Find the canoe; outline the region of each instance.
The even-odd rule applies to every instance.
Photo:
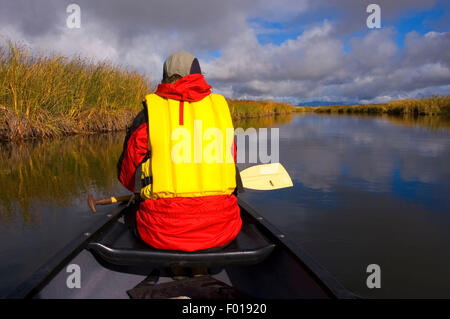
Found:
[[[243,220],[243,228],[234,241],[222,248],[193,252],[185,252],[153,249],[135,238],[124,221],[124,216],[135,208],[119,206],[99,209],[100,220],[87,231],[70,243],[33,274],[30,278],[21,284],[8,298],[130,298],[130,294],[152,278],[151,291],[144,296],[156,296],[163,291],[171,291],[172,295],[164,295],[168,298],[189,295],[189,285],[200,287],[199,281],[212,280],[216,286],[223,285],[237,293],[231,296],[244,296],[250,298],[273,299],[324,299],[335,298],[354,299],[354,295],[344,287],[329,273],[303,250],[289,239],[248,204],[240,200],[241,216]],[[208,267],[209,275],[173,281],[167,269],[174,266],[183,267]],[[78,286],[68,284],[75,272],[73,264],[80,269]],[[193,298],[198,295],[198,291],[192,294],[185,297]]]

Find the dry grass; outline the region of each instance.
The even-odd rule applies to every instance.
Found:
[[[98,63],[78,57],[67,57],[53,54],[48,56],[32,54],[28,47],[7,40],[7,45],[0,46],[0,140],[16,140],[51,137],[83,133],[89,133],[122,130],[128,125],[140,109],[142,98],[152,90],[148,79],[142,75],[108,62]],[[231,100],[229,104],[233,119],[254,118],[270,115],[287,114],[292,113],[292,105],[269,101],[260,102]]]
[[[0,47],[0,139],[15,140],[19,139],[65,135],[81,132],[104,131],[123,129],[140,108],[143,96],[151,90],[149,82],[144,76],[108,62],[95,63],[90,60],[77,57],[70,58],[58,55],[34,55],[30,53],[30,49],[22,45],[8,41],[6,46]]]
[[[272,115],[278,115],[289,114],[293,112],[293,108],[292,105],[286,103],[270,101],[259,101],[237,100],[228,100],[230,111],[233,119],[237,119],[254,118]]]
[[[311,107],[300,107],[294,109],[298,112],[333,113],[348,114],[377,114],[400,115],[420,116],[421,115],[439,115],[450,116],[450,96],[432,96],[434,97],[419,99],[408,99],[391,101],[385,104],[373,104],[349,106],[333,106]]]

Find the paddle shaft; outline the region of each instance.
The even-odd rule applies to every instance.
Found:
[[[119,202],[128,201],[129,201],[132,195],[125,195],[121,196],[116,196],[105,198],[100,199],[96,200],[96,204],[99,205],[105,205]]]
[[[107,205],[120,202],[126,202],[130,201],[130,200],[133,195],[114,196],[110,197],[103,198],[95,200],[90,193],[88,196],[88,204],[92,212],[96,213],[96,205]]]
[[[259,190],[267,190],[284,188],[293,186],[291,178],[283,166],[279,163],[273,163],[271,164],[263,164],[250,167],[241,172],[242,183],[244,188]],[[96,211],[96,205],[106,205],[119,202],[131,201],[132,196],[138,197],[139,194],[109,197],[96,200],[89,193],[88,198],[88,204],[91,210],[95,213]]]

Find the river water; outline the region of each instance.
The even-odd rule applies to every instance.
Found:
[[[236,123],[237,127],[268,127],[279,128],[280,162],[287,168],[295,187],[267,192],[246,190],[241,196],[264,216],[320,263],[346,287],[360,296],[371,298],[450,298],[450,122],[435,118],[405,119],[382,117],[366,117],[319,115],[296,115],[282,118],[268,118],[247,122]],[[116,163],[121,151],[124,135],[121,133],[71,137],[50,141],[0,145],[0,297],[4,297],[74,238],[80,235],[101,216],[90,213],[86,204],[87,193],[92,193],[98,197],[127,192],[116,180]],[[381,272],[381,288],[369,289],[366,284],[367,268],[371,264],[379,264]],[[242,169],[252,164],[239,164]]]

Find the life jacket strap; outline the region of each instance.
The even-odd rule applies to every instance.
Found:
[[[235,194],[236,196],[239,192],[240,193],[244,192],[244,188],[243,185],[242,180],[239,169],[238,169],[237,165],[235,165],[236,175],[236,185]]]
[[[151,184],[152,184],[152,176],[144,177],[146,178],[142,179],[142,166],[151,156],[151,152],[149,151],[148,150],[146,154],[140,163],[137,167],[135,173],[135,187],[134,192],[136,193],[140,193],[142,188],[143,188]]]
[[[142,162],[141,165],[140,163],[136,169],[135,174],[135,183],[134,192],[135,194],[140,193],[142,186],[141,180],[142,170]]]
[[[142,188],[143,188],[153,183],[153,176],[148,176],[150,177],[146,177],[140,181],[142,181]]]

